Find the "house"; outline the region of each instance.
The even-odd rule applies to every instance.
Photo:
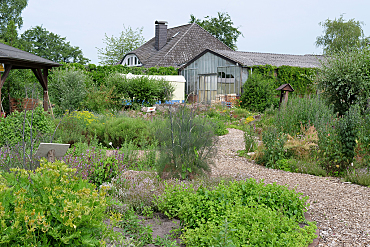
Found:
[[[161,67],[167,67],[171,66],[178,68],[202,52],[206,49],[233,51],[231,49],[209,33],[197,24],[193,23],[171,28],[167,28],[167,22],[163,21],[155,21],[155,36],[137,49],[126,54],[119,64],[130,66],[142,66],[147,68],[156,66]]]
[[[241,94],[242,86],[252,71],[254,66],[261,65],[272,65],[278,67],[284,65],[308,68],[315,68],[320,66],[320,62],[321,56],[309,55],[295,55],[249,52],[235,51],[231,49],[197,24],[188,24],[172,28],[167,28],[167,22],[163,21],[155,21],[155,36],[143,45],[135,50],[126,54],[119,64],[130,66],[142,66],[147,68],[157,66],[167,67],[172,66],[179,69],[179,74],[184,76],[186,80],[185,89],[185,93],[190,101],[203,102],[211,102],[215,100],[224,101],[228,95],[235,98]]]

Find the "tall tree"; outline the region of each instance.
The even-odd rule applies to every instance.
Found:
[[[0,0],[0,34],[2,37],[10,21],[13,21],[17,28],[21,28],[23,24],[23,20],[21,16],[22,11],[27,7],[28,1],[26,0]]]
[[[112,35],[110,38],[106,33],[103,41],[107,46],[104,48],[97,48],[98,52],[98,57],[100,61],[100,64],[105,65],[114,65],[120,62],[120,61],[124,56],[127,53],[134,50],[140,46],[144,44],[144,38],[142,35],[143,28],[138,28],[134,30],[130,27],[125,28],[125,25],[123,30],[117,38]]]
[[[325,29],[323,31],[324,35],[317,37],[316,42],[316,47],[323,47],[323,53],[328,54],[332,53],[336,53],[340,51],[348,51],[352,49],[361,48],[365,46],[369,42],[369,38],[364,37],[364,34],[362,28],[363,22],[357,21],[355,19],[351,19],[347,21],[343,18],[342,14],[339,19],[332,20],[328,19],[323,22],[318,23]]]
[[[222,12],[218,12],[218,17],[213,17],[207,16],[202,20],[198,19],[192,14],[191,14],[189,23],[195,23],[199,25],[232,49],[235,50],[237,49],[236,42],[240,35],[243,36],[241,32],[239,31],[239,27],[233,27],[234,23],[228,13]]]
[[[69,42],[66,41],[66,38],[48,31],[41,26],[37,26],[32,28],[25,31],[21,36],[21,38],[24,50],[44,58],[51,60],[55,62],[64,62],[69,63],[69,62],[85,64],[91,60],[84,57],[82,51],[79,47],[75,46],[71,46]]]

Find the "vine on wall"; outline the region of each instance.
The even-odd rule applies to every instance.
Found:
[[[274,87],[276,88],[283,84],[289,83],[294,89],[296,94],[302,95],[314,93],[315,91],[314,79],[318,69],[314,68],[304,68],[288,66],[284,65],[279,67],[270,65],[264,65],[260,66],[254,66],[252,74],[256,73],[260,74],[269,79],[274,79]]]

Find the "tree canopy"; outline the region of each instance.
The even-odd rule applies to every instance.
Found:
[[[123,30],[117,38],[112,35],[110,38],[106,33],[103,41],[107,46],[104,48],[98,48],[98,57],[100,61],[100,64],[105,65],[114,65],[118,63],[124,56],[127,53],[134,50],[144,44],[144,38],[142,35],[143,28],[138,28],[134,30],[130,27],[125,28],[125,25]]]
[[[335,53],[341,51],[347,51],[358,48],[363,48],[369,42],[369,38],[364,36],[362,28],[363,23],[354,19],[351,19],[347,21],[343,18],[342,14],[339,19],[332,20],[328,19],[323,22],[318,23],[324,28],[322,36],[318,36],[316,40],[316,46],[323,47],[323,52],[326,54]]]
[[[237,48],[236,44],[237,40],[242,33],[239,31],[239,27],[233,27],[234,24],[229,14],[224,12],[218,12],[218,17],[213,17],[207,16],[202,20],[198,19],[192,14],[191,14],[189,23],[195,23],[202,27],[222,42],[231,48],[231,49],[236,50]]]
[[[51,60],[55,62],[64,62],[69,63],[69,62],[85,64],[91,60],[84,57],[82,51],[79,47],[70,45],[70,42],[66,42],[66,38],[48,31],[41,26],[37,26],[27,30],[21,35],[21,39],[22,45],[24,50],[44,58]]]
[[[0,0],[0,34],[2,37],[10,21],[13,21],[14,25],[18,28],[21,28],[23,24],[23,20],[21,16],[22,11],[27,7],[28,1],[26,0]]]

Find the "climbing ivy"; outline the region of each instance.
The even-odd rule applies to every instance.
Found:
[[[296,94],[302,95],[314,93],[315,91],[314,79],[316,74],[318,70],[315,68],[304,68],[288,66],[284,65],[279,67],[270,65],[263,65],[261,66],[256,66],[252,67],[253,74],[258,73],[269,79],[274,79],[274,87],[276,88],[283,84],[289,83],[294,89]]]

